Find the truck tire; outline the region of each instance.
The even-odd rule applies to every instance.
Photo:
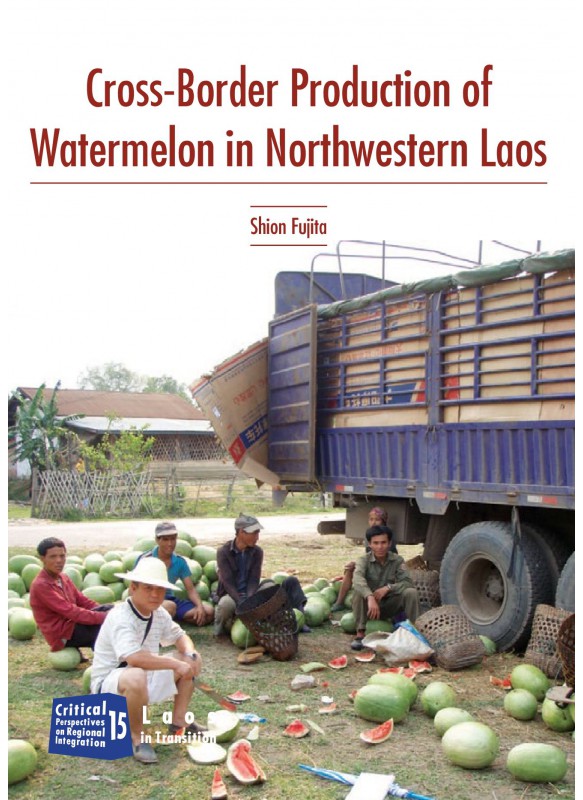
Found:
[[[561,573],[557,586],[555,605],[560,608],[570,612],[575,612],[575,553],[574,551],[567,561]]]
[[[552,603],[553,594],[551,577],[548,572],[545,558],[526,526],[522,527],[521,539],[514,545],[510,522],[480,522],[463,527],[453,539],[445,552],[440,571],[440,588],[442,603],[458,605],[469,619],[476,633],[487,636],[497,644],[499,650],[520,649],[527,645],[536,606],[541,603]]]
[[[553,592],[556,591],[557,584],[563,568],[572,552],[572,546],[551,530],[540,527],[529,522],[528,524],[522,524],[522,530],[527,529],[532,536],[542,552],[543,556],[547,562],[547,566],[553,583]]]

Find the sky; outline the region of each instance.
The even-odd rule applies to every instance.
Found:
[[[274,277],[280,270],[309,270],[315,255],[333,252],[338,241],[353,239],[434,247],[475,259],[479,241],[499,240],[531,250],[540,239],[544,250],[575,246],[575,205],[572,201],[575,114],[566,3],[508,3],[419,2],[406,8],[372,1],[363,11],[346,2],[310,4],[264,2],[195,4],[45,2],[36,1],[11,7],[4,57],[12,79],[5,89],[3,192],[6,200],[4,251],[5,388],[45,384],[74,388],[85,370],[115,361],[144,376],[169,375],[187,385],[234,353],[266,335],[274,309]],[[266,129],[286,129],[289,140],[317,140],[337,124],[346,138],[395,140],[414,132],[420,139],[465,139],[472,154],[467,168],[382,168],[267,167],[264,146]],[[36,167],[30,131],[61,129],[61,139],[165,139],[172,124],[181,139],[214,141],[217,153],[213,168]],[[301,68],[314,80],[345,82],[356,63],[362,78],[385,80],[409,69],[414,77],[449,80],[454,98],[448,108],[350,108],[310,105],[304,94],[297,108],[291,106],[291,70]],[[197,82],[235,81],[245,63],[249,81],[277,80],[272,106],[179,107],[173,96],[157,106],[124,105],[139,80],[176,87],[178,68],[189,68]],[[544,140],[548,159],[543,168],[515,166],[503,168],[484,167],[477,156],[482,129],[489,131],[491,148],[498,141],[530,143]],[[326,231],[309,239],[253,236],[251,218],[290,221],[292,215],[325,223]],[[493,64],[487,104],[467,108],[460,100],[461,87],[471,80],[478,86],[487,64]],[[254,143],[253,165],[228,169],[225,155],[228,138]],[[110,106],[93,106],[88,99],[88,75],[97,68],[94,100],[105,103],[105,81],[112,81]],[[391,278],[399,282],[417,275],[409,264],[391,267]],[[483,260],[494,262],[508,258],[507,251],[488,243]],[[344,267],[375,273],[372,262]],[[334,257],[325,257],[315,263],[335,269]]]

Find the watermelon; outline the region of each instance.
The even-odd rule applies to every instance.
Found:
[[[240,721],[236,713],[222,709],[221,710],[208,712],[207,723],[208,733],[214,736],[216,742],[220,744],[232,741],[235,737],[240,726]]]
[[[380,619],[376,620],[367,620],[365,628],[365,632],[367,635],[376,632],[385,632],[389,633],[393,631],[394,627],[392,623],[387,620]]]
[[[495,654],[497,649],[496,644],[493,640],[483,635],[478,635],[484,645],[486,652],[486,656],[490,656]]]
[[[107,551],[103,556],[106,562],[109,561],[121,561],[123,556],[122,552],[118,551]]]
[[[468,769],[483,769],[491,765],[499,753],[499,739],[492,729],[483,723],[472,721],[459,723],[449,728],[442,737],[442,747],[446,756],[452,764]]]
[[[241,619],[238,618],[234,620],[230,633],[233,644],[240,649],[244,649],[252,646],[257,643],[255,638],[249,629],[244,624]]]
[[[294,615],[296,619],[296,630],[301,631],[305,623],[305,616],[302,610],[294,608]]]
[[[279,584],[280,584],[288,577],[288,573],[279,571],[272,574],[271,579],[274,583]]]
[[[360,739],[369,744],[378,744],[387,740],[391,735],[395,724],[391,718],[384,723],[372,729],[364,731],[360,733]]]
[[[153,550],[157,543],[154,538],[145,537],[137,540],[134,544],[132,550],[141,552],[147,552]]]
[[[343,631],[348,634],[356,635],[356,628],[355,617],[354,613],[351,611],[344,614],[340,619],[340,625]]]
[[[7,589],[17,592],[20,597],[25,594],[27,590],[24,582],[19,573],[13,572],[8,574],[8,582]]]
[[[422,693],[421,698],[421,705],[423,710],[429,717],[434,718],[437,712],[443,708],[455,706],[456,700],[456,694],[452,687],[445,683],[439,681],[435,681],[428,684]]]
[[[42,567],[38,565],[33,563],[34,564],[28,564],[24,566],[21,573],[21,577],[25,584],[27,590],[29,590],[33,581],[37,574],[41,572]]]
[[[324,589],[330,586],[330,582],[325,578],[320,577],[313,581],[314,585],[318,591],[319,592],[323,589]]]
[[[383,723],[391,719],[396,723],[404,720],[409,711],[409,698],[406,692],[393,686],[387,686],[376,684],[368,684],[359,689],[354,698],[354,704],[357,715],[364,719],[374,722]]]
[[[538,704],[536,697],[527,689],[513,689],[506,694],[504,698],[504,709],[513,718],[519,720],[532,720],[536,715]]]
[[[99,553],[91,553],[85,558],[84,562],[84,566],[88,573],[98,573],[102,565],[106,563],[104,557]]]
[[[98,572],[99,576],[105,585],[106,584],[113,583],[119,580],[116,574],[124,574],[123,562],[120,560],[111,560],[105,562],[100,568]]]
[[[198,562],[193,559],[186,559],[186,560],[191,572],[191,577],[194,584],[197,584],[201,580],[203,573],[203,568]]]
[[[109,583],[106,588],[110,590],[113,594],[116,602],[122,599],[122,596],[126,588],[124,581],[116,581],[118,582]]]
[[[63,573],[67,575],[71,580],[77,589],[81,591],[82,585],[83,577],[80,571],[76,567],[72,566],[64,566]]]
[[[191,558],[192,552],[192,547],[190,543],[185,540],[181,539],[177,539],[176,543],[175,552],[176,554],[187,558]]]
[[[370,677],[368,681],[369,685],[391,686],[407,695],[410,709],[414,704],[418,695],[418,689],[415,683],[409,678],[402,674],[385,672],[377,672]]]
[[[310,728],[298,719],[294,719],[283,731],[283,735],[288,736],[294,738],[302,738],[310,734]]]
[[[311,627],[317,627],[321,626],[329,615],[329,609],[326,613],[326,608],[321,604],[312,601],[312,597],[311,593],[308,597],[308,601],[303,609],[304,616],[307,624]]]
[[[33,638],[36,632],[37,628],[32,611],[25,608],[19,608],[10,615],[9,622],[9,630],[11,637],[22,642]]]
[[[98,572],[87,572],[82,582],[82,591],[87,588],[95,586],[104,586],[103,580],[100,577]]]
[[[81,660],[81,655],[77,648],[73,647],[69,647],[53,652],[49,652],[48,657],[50,665],[54,669],[62,671],[71,671],[77,667]]]
[[[217,558],[217,552],[215,548],[205,545],[198,545],[192,548],[191,558],[195,560],[204,568],[207,562]]]
[[[327,602],[331,607],[336,602],[337,592],[333,587],[330,586],[322,589],[319,593]]]
[[[563,708],[549,698],[545,698],[542,704],[541,711],[542,719],[545,725],[550,729],[556,732],[565,732],[572,731],[575,726],[569,708]]]
[[[193,543],[191,535],[187,532],[183,531],[178,531],[177,534],[177,539],[180,540],[186,541],[189,545],[193,546]],[[196,541],[194,544],[196,545]]]
[[[16,573],[20,575],[24,566],[28,564],[36,564],[42,567],[42,562],[36,557],[32,555],[22,554],[18,554],[9,558],[8,563],[8,569],[9,573]]]
[[[332,660],[328,662],[328,666],[335,670],[347,668],[346,667],[348,663],[348,659],[346,655],[343,655],[339,657]]]
[[[430,663],[426,661],[409,661],[408,667],[414,670],[417,674],[424,673],[428,673],[432,672],[432,667]]]
[[[227,789],[225,784],[217,767],[214,773],[211,788],[211,800],[226,800],[228,796]]]
[[[366,663],[373,661],[376,657],[375,651],[371,650],[369,651],[364,651],[355,655],[355,659],[357,662]]]
[[[521,688],[526,689],[532,693],[540,703],[542,702],[550,686],[549,680],[543,671],[531,664],[519,664],[512,671],[510,677],[512,688]]]
[[[211,583],[218,579],[217,567],[217,563],[216,559],[212,559],[207,561],[203,568],[203,572]]]
[[[455,707],[447,707],[439,710],[434,717],[434,727],[438,735],[442,737],[447,730],[451,727],[462,722],[472,721],[473,717],[469,712],[463,709]]]
[[[92,667],[90,666],[85,669],[83,674],[82,681],[82,689],[84,694],[90,694],[91,692],[90,685],[91,687],[91,681]]]
[[[195,763],[202,764],[215,764],[223,762],[227,756],[227,751],[219,744],[215,742],[208,742],[203,740],[196,739],[193,744],[187,745],[187,751],[189,756]]]
[[[227,755],[227,768],[233,777],[239,782],[243,784],[250,784],[261,783],[265,781],[266,777],[264,772],[251,755],[251,744],[246,740],[239,740],[230,746]]]
[[[123,571],[122,569],[121,572],[126,573],[133,570],[134,567],[137,560],[140,556],[142,552],[135,550],[129,550],[124,553],[121,559],[123,567]]]
[[[7,605],[9,610],[15,608],[26,608],[26,600],[22,597],[19,596],[15,597],[8,597],[8,601]]]
[[[90,586],[83,589],[83,594],[87,597],[101,605],[102,604],[114,603],[116,599],[113,591],[108,586],[99,586]]]
[[[507,769],[515,778],[527,782],[555,783],[563,779],[567,771],[567,760],[564,752],[553,744],[537,743],[522,743],[512,748],[508,754],[506,764]]]
[[[8,785],[12,785],[21,781],[28,777],[35,769],[37,762],[37,752],[30,742],[20,739],[9,739],[8,744]]]
[[[354,593],[354,589],[350,589],[346,595],[345,598],[344,602],[344,606],[346,609],[351,610],[352,608],[352,602]]]

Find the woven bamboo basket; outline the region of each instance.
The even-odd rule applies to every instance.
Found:
[[[575,614],[570,614],[567,618],[561,625],[559,631],[557,645],[562,664],[565,683],[574,689],[575,687]]]
[[[289,660],[296,655],[298,647],[297,620],[283,585],[273,585],[259,591],[239,604],[235,613],[250,630],[259,644],[263,645],[275,660],[284,661]]]
[[[540,604],[536,606],[529,643],[525,652],[525,661],[536,666],[552,679],[563,679],[563,669],[558,647],[559,630],[563,622],[570,616],[570,612],[544,604]]]
[[[409,574],[417,591],[419,601],[420,609],[422,613],[440,605],[439,576],[439,572],[435,570],[421,569],[409,569]]]
[[[428,641],[435,652],[435,660],[440,667],[449,670],[459,669],[480,663],[485,654],[485,648],[481,639],[473,632],[470,622],[457,605],[444,605],[430,610],[418,617],[415,623],[415,627]]]

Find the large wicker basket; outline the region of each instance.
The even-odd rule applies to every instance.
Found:
[[[417,591],[418,595],[420,609],[422,613],[427,611],[440,605],[439,572],[435,570],[423,569],[409,569],[409,574]]]
[[[525,654],[525,661],[536,666],[552,679],[562,679],[563,675],[562,663],[558,648],[558,641],[559,631],[563,622],[570,616],[570,612],[544,604],[540,604],[536,606],[532,627],[531,636]]]
[[[444,605],[430,610],[418,617],[415,623],[415,627],[428,641],[435,652],[435,660],[440,667],[449,670],[459,669],[480,663],[485,654],[485,648],[481,639],[473,631],[469,621],[458,606],[452,605]]]
[[[297,622],[296,617],[283,585],[273,585],[258,591],[253,595],[240,603],[235,614],[240,618],[253,634],[258,643],[264,646],[274,659],[281,661],[289,660],[296,655],[298,647]]]
[[[559,631],[557,645],[562,664],[565,683],[574,689],[575,687],[575,614],[570,614],[561,625]]]

